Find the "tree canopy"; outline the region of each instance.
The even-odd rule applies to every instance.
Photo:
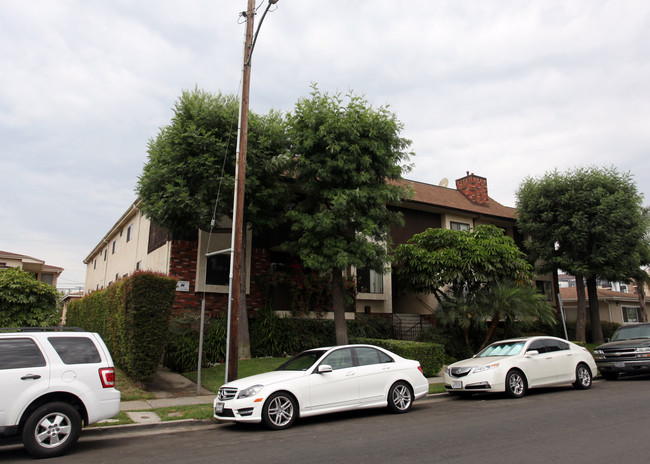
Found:
[[[594,342],[603,341],[596,289],[596,279],[626,280],[634,276],[642,261],[643,250],[647,243],[648,220],[642,209],[642,200],[630,173],[620,173],[614,168],[586,167],[562,173],[555,170],[537,179],[527,177],[517,191],[518,224],[521,232],[530,237],[526,244],[532,257],[543,262],[544,268],[550,270],[561,269],[575,276],[577,281],[586,278]],[[579,306],[579,315],[577,327],[577,339],[584,341],[584,309]]]
[[[492,319],[483,346],[494,333],[500,320],[505,319],[507,323],[516,320],[540,320],[547,323],[553,321],[553,310],[533,285],[534,281],[533,268],[512,238],[506,235],[503,230],[493,225],[479,225],[474,230],[464,231],[431,228],[414,236],[406,243],[396,247],[394,254],[398,278],[405,287],[417,292],[434,295],[440,305],[440,311],[436,314],[441,322],[462,330],[467,347],[470,351],[470,328],[486,320]]]
[[[375,108],[360,96],[351,93],[345,97],[320,92],[314,85],[310,97],[298,101],[293,112],[288,117],[288,130],[293,158],[292,174],[299,192],[294,206],[288,213],[294,235],[293,249],[307,267],[325,273],[331,273],[337,343],[346,343],[347,337],[344,316],[342,273],[350,266],[367,267],[383,273],[388,260],[387,246],[390,242],[390,226],[400,221],[399,214],[387,208],[387,204],[398,202],[409,194],[408,190],[391,181],[398,180],[408,168],[404,164],[412,153],[406,152],[411,142],[400,136],[403,126],[386,107]]]
[[[58,293],[54,286],[39,281],[30,273],[17,268],[0,269],[0,327],[44,327],[57,325],[60,319],[57,309],[57,301]]]
[[[214,213],[215,199],[219,197],[217,220],[223,215],[232,217],[238,112],[238,103],[236,97],[196,90],[184,91],[176,103],[170,124],[161,128],[157,136],[148,142],[148,160],[138,181],[137,192],[142,201],[141,206],[143,212],[153,222],[165,228],[176,238],[195,237],[197,229],[208,230]],[[288,158],[283,116],[274,111],[262,116],[249,113],[249,147],[247,151],[247,172],[245,216],[252,229],[263,229],[274,226],[282,215],[276,212],[286,203],[287,187],[280,177],[287,167]]]

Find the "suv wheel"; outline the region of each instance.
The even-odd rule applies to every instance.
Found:
[[[75,444],[79,437],[81,429],[82,421],[79,412],[68,403],[56,402],[43,405],[30,414],[25,424],[22,435],[24,446],[28,453],[37,458],[42,458],[58,456],[64,453]]]

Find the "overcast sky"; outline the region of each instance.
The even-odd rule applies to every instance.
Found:
[[[593,165],[610,166],[632,173],[647,206],[650,202],[650,0],[412,0],[280,0],[262,24],[252,64],[251,109],[256,112],[291,111],[298,99],[309,94],[311,82],[330,93],[356,91],[376,106],[388,105],[404,125],[403,135],[412,141],[414,170],[406,177],[435,185],[447,177],[450,187],[468,171],[487,178],[490,196],[502,204],[515,207],[515,193],[523,177]],[[83,260],[135,199],[134,187],[147,159],[147,143],[172,116],[171,108],[183,90],[199,89],[238,95],[245,27],[238,14],[247,8],[245,0],[0,0],[0,250],[29,255],[65,269],[58,287],[82,286],[86,275]]]

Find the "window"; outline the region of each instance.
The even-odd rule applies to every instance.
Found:
[[[568,343],[558,340],[548,339],[544,339],[544,343],[548,352],[561,351],[569,350],[569,346]]]
[[[107,249],[105,249],[104,252],[104,261],[108,260],[107,259]]]
[[[117,240],[114,240],[112,244],[112,254],[115,254],[116,250],[116,248]]]
[[[230,263],[230,254],[221,254],[219,255],[212,256],[207,259],[206,282],[205,280],[206,285],[228,285],[229,281]]]
[[[142,268],[142,261],[138,261],[136,264],[136,270],[141,270]]]
[[[394,362],[394,360],[384,353],[372,348],[364,347],[355,348],[356,356],[357,354],[358,365],[362,366],[375,364],[386,363]]]
[[[357,269],[357,284],[359,293],[372,293],[379,294],[383,293],[383,275],[372,270],[368,268]]]
[[[624,323],[638,323],[642,321],[639,307],[623,306],[622,309],[623,319]]]
[[[466,231],[470,230],[470,224],[457,222],[451,221],[450,224],[450,230]]]
[[[41,352],[33,340],[26,338],[8,338],[0,340],[0,370],[7,369],[38,367],[46,366],[45,360]]]
[[[526,352],[530,351],[534,351],[533,350],[537,351],[541,354],[547,352],[547,347],[544,342],[544,341],[540,339],[541,340],[536,340],[531,343]]]
[[[45,283],[53,286],[54,276],[53,274],[42,274],[40,280]]]
[[[90,339],[83,337],[52,337],[47,339],[54,348],[64,364],[88,364],[101,362],[101,358],[94,343]]]
[[[128,226],[127,230],[127,234],[126,241],[129,242],[133,237],[133,224],[132,224]]]
[[[96,269],[97,260],[95,257],[93,264],[93,269]]]
[[[322,364],[330,365],[333,370],[348,368],[353,367],[353,362],[351,350],[348,348],[344,348],[330,353],[327,357],[323,359]]]

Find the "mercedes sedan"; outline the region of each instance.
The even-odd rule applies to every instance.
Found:
[[[471,358],[450,365],[445,371],[444,384],[447,391],[452,394],[468,395],[475,392],[505,392],[512,397],[517,398],[522,397],[528,389],[566,384],[571,384],[577,389],[589,389],[597,372],[596,362],[588,350],[573,343],[555,337],[539,336],[500,341],[490,345]]]
[[[410,410],[413,401],[428,395],[428,384],[418,361],[405,359],[387,350],[372,345],[349,345],[308,350],[290,359],[273,371],[236,380],[221,386],[214,402],[214,417],[223,421],[262,423],[272,430],[286,429],[291,426],[297,418],[363,408],[387,407],[394,413],[404,413]]]

